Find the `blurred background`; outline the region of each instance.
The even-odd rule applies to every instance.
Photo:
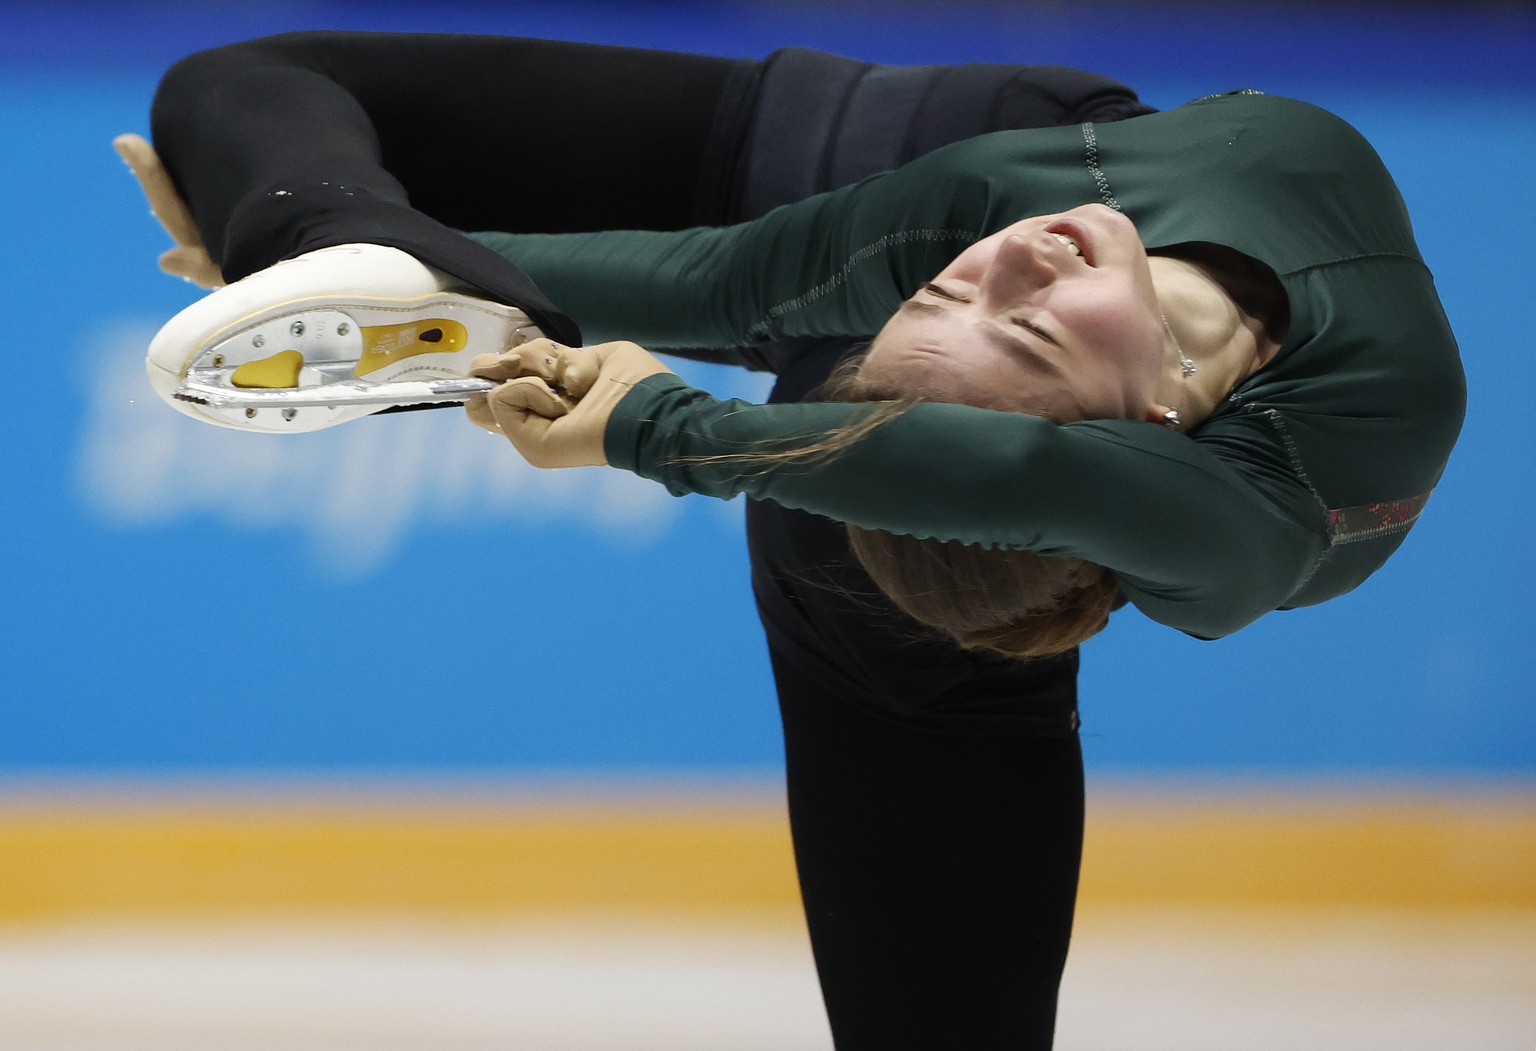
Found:
[[[5,442],[4,659],[0,664],[0,1048],[829,1048],[801,923],[781,801],[781,747],[770,678],[748,596],[740,504],[678,499],[618,471],[535,473],[451,412],[413,414],[282,440],[218,431],[173,414],[149,395],[139,362],[157,326],[199,294],[153,266],[166,243],[109,140],[146,126],[158,74],[189,51],[272,32],[316,28],[502,33],[749,56],[796,44],[892,63],[1008,62],[1073,64],[1123,79],[1159,108],[1241,86],[1307,99],[1361,128],[1396,175],[1466,359],[1471,399],[1464,439],[1435,498],[1387,571],[1328,607],[1271,616],[1233,639],[1199,644],[1125,612],[1085,649],[1081,696],[1091,804],[1079,933],[1063,997],[1060,1048],[1531,1048],[1536,1042],[1536,652],[1533,642],[1532,274],[1536,272],[1536,15],[1525,3],[1390,6],[818,3],[773,0],[492,3],[9,3],[0,14],[0,229],[13,366]],[[678,371],[720,395],[765,394],[764,378],[682,362]]]

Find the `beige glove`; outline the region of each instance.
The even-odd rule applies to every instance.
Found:
[[[504,382],[488,394],[474,398],[465,405],[471,422],[507,437],[530,464],[546,468],[605,465],[604,436],[609,419],[618,402],[643,378],[672,371],[637,344],[622,341],[577,348],[563,346],[540,338],[498,355],[481,355],[471,363],[471,376]]]
[[[184,201],[176,189],[152,145],[140,136],[126,133],[113,141],[115,149],[132,170],[149,202],[151,211],[174,241],[176,246],[161,255],[159,263],[163,271],[208,289],[220,288],[226,283],[220,270],[207,251],[201,235]]]

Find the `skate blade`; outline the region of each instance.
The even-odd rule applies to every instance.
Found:
[[[275,429],[307,422],[316,412],[329,416],[347,409],[387,410],[423,406],[446,406],[467,401],[497,387],[492,381],[463,378],[456,380],[400,380],[393,383],[360,383],[354,380],[281,390],[241,390],[216,381],[210,382],[194,373],[171,395],[178,400],[223,413],[237,413],[252,424],[265,420]]]
[[[493,389],[497,384],[491,381],[469,378],[396,381],[376,384],[359,381],[342,381],[298,388],[270,389],[246,389],[229,386],[223,370],[194,369],[172,395],[179,400],[218,409],[276,410],[306,408],[389,407],[423,404],[463,402]]]

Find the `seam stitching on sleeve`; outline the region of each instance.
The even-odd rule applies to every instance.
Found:
[[[1121,205],[1111,191],[1108,179],[1100,167],[1097,141],[1093,122],[1083,122],[1080,126],[1085,142],[1087,168],[1098,189],[1100,197],[1105,205],[1117,211],[1122,211]]]

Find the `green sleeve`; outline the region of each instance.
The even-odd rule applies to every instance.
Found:
[[[977,237],[987,220],[990,182],[970,175],[962,159],[931,155],[890,173],[774,210],[760,219],[729,227],[702,227],[677,232],[621,231],[569,234],[475,233],[472,237],[518,264],[560,309],[579,321],[588,344],[622,338],[650,346],[683,347],[741,346],[787,336],[865,336],[877,331],[903,301]],[[946,186],[947,193],[931,192],[936,179]]]
[[[668,374],[642,381],[617,407],[604,439],[609,463],[664,483],[674,494],[697,493],[725,498],[741,493],[860,526],[922,537],[1080,557],[1112,569],[1132,602],[1154,619],[1199,637],[1212,638],[1230,633],[1284,603],[1314,568],[1327,545],[1323,508],[1310,493],[1278,471],[1254,471],[1187,437],[1152,425],[1126,421],[1090,421],[1061,425],[1033,416],[941,403],[919,404],[828,462],[807,465],[698,460],[766,447],[791,447],[857,419],[869,406],[823,403],[758,405],[716,399]]]

